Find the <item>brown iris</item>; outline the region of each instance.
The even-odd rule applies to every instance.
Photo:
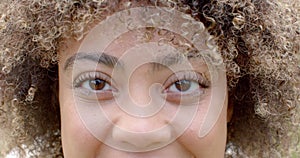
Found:
[[[191,86],[191,81],[187,80],[179,80],[181,81],[176,81],[175,84],[176,89],[183,92],[188,90]]]
[[[105,87],[106,83],[107,82],[101,79],[97,78],[93,80],[90,80],[89,82],[89,86],[94,90],[101,90]]]

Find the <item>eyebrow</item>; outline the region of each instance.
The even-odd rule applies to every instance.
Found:
[[[197,52],[199,51],[191,51],[186,54],[179,53],[173,54],[169,54],[162,56],[158,57],[155,61],[155,62],[150,63],[153,65],[153,71],[159,71],[160,69],[168,67],[174,65],[179,64],[183,62],[187,59],[196,58],[201,58],[201,55]]]
[[[107,66],[112,68],[113,67],[116,65],[121,64],[116,57],[109,55],[105,53],[86,53],[80,52],[76,54],[67,59],[64,65],[64,70],[66,70],[71,67],[73,67],[74,64],[76,60],[80,61],[81,60],[89,60],[97,63],[106,65]]]
[[[122,65],[124,64],[120,61],[119,61],[117,57],[112,56],[105,53],[88,53],[80,52],[76,54],[67,59],[64,65],[64,69],[65,71],[71,67],[73,67],[74,64],[76,60],[80,61],[81,60],[88,60],[101,64],[103,64],[107,66],[112,68],[117,65]],[[157,57],[154,61],[155,62],[151,62],[153,70],[154,71],[158,71],[169,66],[179,64],[186,58],[188,59],[193,58],[201,58],[201,55],[194,51],[192,51],[185,54],[178,53],[174,54],[168,54],[161,56]]]

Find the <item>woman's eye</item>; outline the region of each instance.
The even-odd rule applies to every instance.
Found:
[[[172,84],[171,85],[168,89],[169,92],[174,93],[174,92],[187,93],[192,92],[200,88],[200,86],[198,82],[190,80],[181,80],[177,81]]]
[[[76,96],[90,101],[92,100],[96,101],[106,100],[110,100],[114,98],[113,91],[115,92],[117,91],[114,87],[112,83],[112,80],[110,76],[104,73],[100,72],[85,72],[87,73],[80,74],[73,82],[73,87],[75,91]]]
[[[104,80],[97,78],[95,79],[93,79],[87,80],[82,83],[82,87],[86,89],[97,91],[102,91],[109,90],[111,89],[111,85],[110,87],[109,83]]]

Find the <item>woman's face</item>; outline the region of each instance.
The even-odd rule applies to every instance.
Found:
[[[197,46],[172,29],[149,27],[142,27],[125,30],[118,26],[124,25],[114,21],[114,15],[96,25],[81,41],[68,40],[66,46],[59,51],[60,58],[59,63],[59,94],[61,113],[61,125],[64,157],[77,158],[85,158],[99,157],[104,158],[119,157],[126,158],[139,157],[152,158],[156,157],[167,158],[214,157],[218,158],[224,156],[226,138],[227,108],[227,96],[224,72],[218,69],[213,69],[200,54],[206,50],[205,43],[208,38],[206,32],[198,34],[200,41]],[[146,14],[133,9],[130,16],[139,16],[135,13]]]

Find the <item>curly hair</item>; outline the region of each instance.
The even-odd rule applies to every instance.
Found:
[[[149,5],[161,5],[174,7],[191,15],[196,19],[202,22],[213,37],[223,58],[226,67],[230,102],[234,104],[233,118],[228,125],[228,135],[226,157],[275,157],[300,155],[300,128],[299,103],[300,99],[299,86],[300,67],[299,60],[300,37],[299,4],[296,0],[285,1],[247,0],[149,0]],[[128,7],[133,7],[138,1],[133,0],[125,3],[119,0],[58,0],[1,0],[0,5],[0,89],[0,123],[2,139],[0,143],[1,148],[0,155],[6,155],[9,151],[16,150],[21,154],[28,153],[32,156],[41,157],[57,157],[62,156],[62,152],[60,136],[60,115],[58,99],[58,50],[65,46],[65,41],[72,39],[81,40],[89,30],[91,25],[106,15]]]

